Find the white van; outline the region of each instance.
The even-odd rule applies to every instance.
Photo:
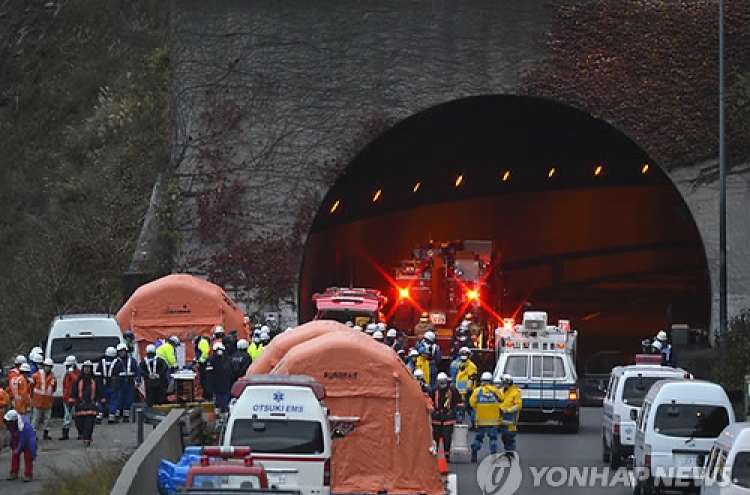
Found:
[[[661,365],[661,355],[636,355],[635,365],[619,366],[612,369],[603,404],[602,439],[602,459],[614,469],[621,467],[628,456],[633,454],[637,417],[646,395],[653,384],[660,380],[667,379],[686,379],[692,376],[685,370]]]
[[[86,360],[97,361],[102,358],[107,347],[115,347],[123,341],[121,330],[117,321],[113,315],[99,314],[75,314],[56,316],[51,323],[47,340],[45,357],[51,358],[54,362],[53,371],[58,380],[59,384],[55,393],[55,402],[61,404],[62,390],[62,380],[66,371],[64,364],[65,358],[70,355],[75,356],[79,365]]]
[[[727,426],[714,443],[704,474],[701,490],[701,495],[731,495],[750,494],[750,421]]]
[[[635,493],[652,493],[663,487],[686,488],[701,484],[702,470],[714,442],[727,425],[734,423],[735,419],[732,405],[724,389],[715,383],[699,380],[662,380],[653,385],[645,399],[637,421],[634,451],[634,472],[637,483]]]
[[[290,375],[251,375],[244,378],[244,389],[233,406],[222,442],[226,446],[249,446],[253,457],[264,465],[270,486],[283,490],[298,490],[304,495],[330,495],[331,485],[331,464],[332,442],[327,409],[321,404],[325,396],[324,388],[310,377]]]

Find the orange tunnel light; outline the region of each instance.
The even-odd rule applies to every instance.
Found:
[[[642,175],[643,174],[646,174],[649,170],[649,164],[644,164],[641,170]]]
[[[548,178],[552,178],[555,174],[556,172],[556,168],[551,168],[548,173]]]
[[[455,187],[459,187],[462,184],[463,180],[463,175],[459,175],[456,180],[455,183]]]

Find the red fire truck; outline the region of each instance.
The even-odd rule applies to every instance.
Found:
[[[415,248],[409,260],[403,260],[394,271],[394,279],[398,285],[398,299],[392,311],[392,325],[413,335],[413,331],[423,313],[428,313],[432,325],[437,331],[439,345],[444,356],[450,356],[453,333],[463,319],[470,314],[472,319],[472,330],[475,348],[490,349],[494,347],[494,330],[499,324],[495,308],[499,308],[497,285],[498,278],[493,272],[496,262],[492,241],[481,241],[466,240],[449,242],[431,242]]]

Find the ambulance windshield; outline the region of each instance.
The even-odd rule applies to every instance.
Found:
[[[308,454],[319,455],[323,453],[324,449],[323,432],[320,422],[313,421],[264,418],[262,420],[244,419],[237,419],[232,427],[231,445],[250,446],[252,453],[297,454]]]

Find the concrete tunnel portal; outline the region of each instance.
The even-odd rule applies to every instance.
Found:
[[[398,299],[397,291],[383,275],[409,257],[415,247],[431,241],[490,240],[498,260],[492,274],[498,296],[491,303],[499,316],[510,316],[525,308],[548,311],[551,321],[568,318],[580,332],[579,345],[581,359],[598,351],[617,349],[637,350],[639,342],[674,323],[687,324],[694,328],[709,328],[711,287],[703,243],[690,211],[667,175],[634,142],[608,124],[575,109],[544,99],[515,96],[482,96],[453,101],[426,110],[401,121],[366,147],[350,164],[326,196],[310,231],[301,270],[300,291],[300,322],[311,320],[315,313],[311,295],[331,286],[373,287],[385,292],[391,302]]]

